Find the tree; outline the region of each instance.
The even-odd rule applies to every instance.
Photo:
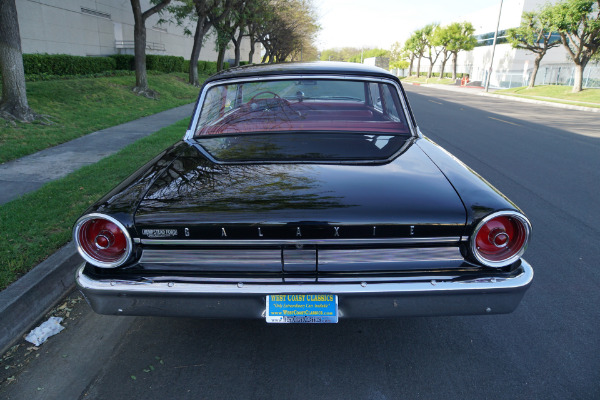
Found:
[[[417,58],[418,57],[417,48],[415,37],[413,34],[410,38],[405,41],[404,46],[404,51],[409,59],[409,67],[408,76],[412,76],[413,67],[415,58]]]
[[[411,36],[407,42],[408,48],[414,53],[414,57],[417,58],[417,78],[420,74],[420,64],[426,48],[427,40],[426,31],[425,33],[423,29],[419,29],[414,32]]]
[[[158,1],[154,6],[143,12],[140,5],[140,0],[130,0],[134,17],[134,47],[135,61],[136,85],[133,90],[136,93],[151,98],[157,98],[157,93],[150,89],[147,82],[146,59],[146,28],[145,24],[147,19],[151,16],[165,8],[172,0],[164,0]]]
[[[452,55],[452,79],[456,80],[457,60],[458,52],[462,50],[469,51],[473,49],[477,43],[477,39],[473,36],[474,28],[470,22],[463,22],[461,23],[455,22],[446,27],[449,38],[449,42],[447,43],[446,48]]]
[[[549,7],[548,12],[552,20],[554,26],[558,31],[561,37],[561,41],[569,56],[573,61],[575,65],[575,75],[573,87],[573,92],[580,92],[582,89],[584,70],[590,60],[598,51],[600,47],[600,0],[566,0]]]
[[[434,41],[437,45],[441,47],[441,64],[440,79],[444,78],[445,68],[447,62],[450,58],[452,54],[447,47],[452,43],[452,31],[447,27],[438,27],[435,31],[434,37]]]
[[[322,61],[343,61],[342,55],[341,55],[339,50],[337,49],[326,49],[321,52],[320,59]]]
[[[395,41],[392,46],[389,52],[390,62],[390,68],[405,69],[409,67],[409,63],[406,59],[406,53],[402,47],[401,43]]]
[[[439,28],[439,24],[433,23],[425,26],[422,30],[422,38],[426,51],[423,56],[428,59],[430,63],[429,66],[427,78],[432,78],[432,73],[433,67],[440,55],[443,49],[444,48],[440,47],[437,41],[436,32]]]
[[[14,0],[0,0],[0,70],[2,74],[2,95],[0,99],[0,118],[4,118],[11,121],[16,120],[23,122],[31,122],[41,117],[29,108],[26,91],[20,34],[16,5]]]
[[[195,86],[199,86],[198,69],[198,62],[201,50],[208,33],[213,26],[214,21],[218,22],[227,16],[232,7],[232,0],[180,0],[177,5],[169,5],[168,10],[176,23],[181,26],[190,21],[195,24],[193,37],[194,37],[190,59],[190,64],[188,74],[188,79],[189,83]],[[191,31],[186,27],[183,28],[186,35],[191,35]]]
[[[264,22],[258,31],[257,38],[262,43],[265,48],[265,54],[263,58],[263,62],[284,61],[299,51],[308,43],[313,43],[317,32],[320,28],[316,21],[317,19],[316,13],[310,0],[271,0],[270,5],[272,12]]]
[[[245,34],[247,27],[247,22],[251,16],[250,13],[254,11],[252,7],[250,7],[250,3],[254,2],[251,0],[241,1],[241,4],[235,8],[234,12],[232,13],[236,22],[237,30],[233,30],[233,33],[231,35],[231,41],[234,46],[234,62],[233,66],[239,66],[241,57],[241,43],[244,36],[248,36]]]
[[[230,41],[234,44],[234,66],[239,66],[240,58],[241,57],[240,50],[242,39],[245,35],[246,22],[250,17],[249,13],[254,10],[249,7],[249,3],[251,3],[255,0],[228,0],[230,10],[224,13],[217,8],[210,13],[209,17],[217,34],[216,46],[218,51],[217,66],[218,71],[222,70],[224,61],[225,52]],[[214,16],[220,14],[218,18]]]
[[[250,50],[248,56],[248,61],[253,63],[256,42],[259,40],[259,33],[266,22],[271,16],[272,10],[269,4],[269,0],[251,0],[248,5],[248,10],[246,26],[247,34],[250,41]]]
[[[321,52],[321,61],[339,61],[360,63],[364,61],[364,59],[374,57],[390,57],[390,51],[385,49],[368,47],[366,48],[345,47],[341,48],[327,49]]]
[[[507,37],[513,48],[523,49],[528,50],[536,54],[534,62],[534,66],[528,87],[533,88],[541,60],[546,54],[549,49],[560,45],[562,41],[552,39],[552,21],[551,16],[548,11],[545,9],[540,12],[523,12],[521,25],[517,28],[508,29]]]

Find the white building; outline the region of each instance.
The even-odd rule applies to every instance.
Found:
[[[102,56],[114,54],[133,54],[133,38],[134,22],[130,0],[16,0],[23,53],[67,54],[85,56]],[[147,54],[183,56],[186,60],[190,58],[194,38],[184,35],[183,28],[169,23],[159,24],[160,15],[155,14],[146,21],[147,35]],[[215,61],[218,57],[212,37],[204,42],[199,60]],[[242,44],[241,53],[241,61],[247,61],[250,48],[249,40],[245,39]],[[234,56],[232,47],[226,51],[225,60],[232,60]],[[151,7],[148,0],[140,0],[143,11]],[[253,62],[258,62],[261,51],[257,44]],[[193,33],[194,26],[189,27]]]
[[[528,82],[536,55],[530,51],[519,49],[513,49],[506,39],[506,29],[519,27],[523,12],[537,10],[548,2],[547,0],[504,0],[498,27],[498,38],[494,56],[490,86],[497,87],[504,87],[525,86]],[[493,40],[496,29],[500,7],[500,0],[494,5],[480,10],[468,12],[456,19],[442,22],[442,26],[454,22],[470,21],[475,29],[474,35],[478,38],[478,45],[474,50],[466,52],[462,51],[458,53],[457,72],[462,73],[469,73],[471,81],[486,81],[492,58]],[[567,53],[562,44],[549,50],[542,60],[535,84],[546,84],[550,83],[569,84],[574,72],[573,63],[567,58]],[[590,74],[594,77],[599,74],[598,67],[590,64],[584,73],[584,87],[587,77],[589,82]],[[421,59],[421,72],[426,71],[430,62],[426,59]],[[439,72],[441,64],[439,60],[434,66],[434,72]],[[451,59],[446,65],[446,72],[451,72]],[[558,0],[550,0],[551,3]]]

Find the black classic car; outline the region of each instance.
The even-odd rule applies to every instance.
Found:
[[[533,269],[521,258],[530,238],[531,225],[520,209],[468,167],[420,133],[399,79],[382,69],[349,63],[290,63],[236,67],[210,77],[203,86],[186,137],[156,157],[87,210],[76,223],[73,235],[85,263],[77,270],[77,284],[95,311],[101,314],[183,316],[218,318],[262,318],[269,322],[337,322],[339,318],[375,318],[404,316],[508,313],[515,309],[533,279]]]

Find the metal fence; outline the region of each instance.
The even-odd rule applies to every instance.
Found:
[[[559,85],[572,86],[574,82],[575,72],[575,66],[571,63],[563,64],[542,64],[539,68],[536,78],[535,85]],[[493,71],[490,83],[490,87],[495,88],[509,88],[527,86],[531,77],[533,69],[522,70]],[[584,70],[582,83],[584,88],[600,88],[600,63],[589,63]],[[484,68],[475,67],[471,65],[462,65],[457,66],[457,73],[462,73],[469,74],[471,81],[481,81],[483,86],[486,82],[488,71]],[[394,71],[399,76],[407,76],[408,69]],[[440,67],[436,65],[432,71],[439,73]],[[413,70],[413,74],[417,73]]]

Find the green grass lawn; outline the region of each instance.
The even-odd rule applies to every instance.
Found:
[[[29,124],[18,123],[15,128],[0,118],[0,163],[15,159],[76,138],[95,131],[113,126],[195,101],[200,89],[186,83],[187,74],[180,73],[148,75],[149,86],[160,94],[159,100],[153,100],[138,96],[131,91],[135,83],[135,76],[127,76],[27,82],[27,93],[30,106],[35,112],[48,115],[54,123],[48,126],[37,122]]]
[[[578,93],[572,93],[572,86],[547,85],[545,86],[537,86],[530,89],[526,87],[521,87],[494,91],[495,94],[508,95],[554,102],[600,108],[600,89],[585,89]]]
[[[424,77],[420,77],[412,76],[411,77],[407,77],[403,79],[402,78],[402,82],[413,83],[411,82],[421,83],[428,84],[426,83],[433,84],[453,84],[454,82],[455,81],[450,78],[446,78],[440,79],[436,77],[428,78]]]
[[[87,207],[164,149],[183,137],[189,122],[189,118],[161,130],[126,147],[119,152],[92,165],[84,167],[61,179],[48,183],[40,189],[8,203],[0,206],[0,291],[72,239],[72,227],[75,221]]]

